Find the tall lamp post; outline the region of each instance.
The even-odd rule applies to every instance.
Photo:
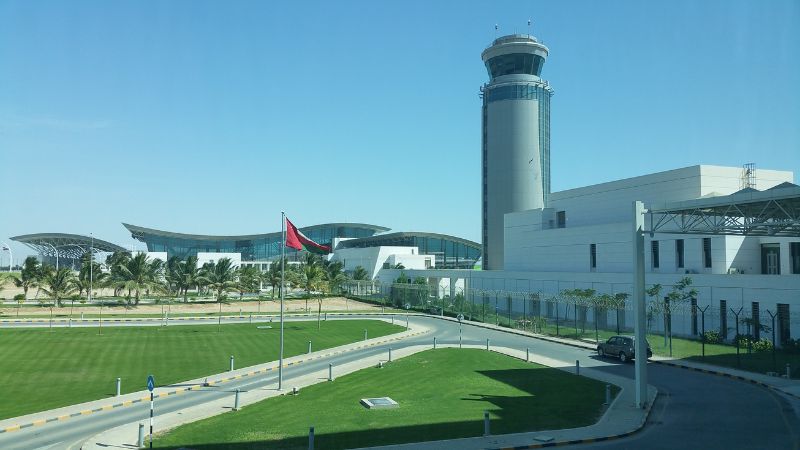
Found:
[[[90,255],[90,283],[88,297],[88,304],[91,305],[92,300],[93,278],[93,263],[94,261],[93,256],[94,252],[93,247],[93,233],[90,233],[91,244],[89,249]]]
[[[9,274],[12,270],[13,260],[13,255],[12,251],[10,247],[7,243],[3,242],[2,243],[2,249],[9,252],[9,265],[8,270]]]

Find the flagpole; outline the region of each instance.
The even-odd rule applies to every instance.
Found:
[[[284,284],[285,274],[285,266],[284,262],[285,258],[286,232],[286,225],[285,212],[282,211],[282,230],[281,253],[281,275],[280,298],[280,344],[279,357],[278,380],[278,390],[282,390],[282,375],[284,348],[284,294],[285,288]]]

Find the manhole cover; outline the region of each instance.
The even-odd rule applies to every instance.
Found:
[[[378,398],[371,398],[361,399],[360,403],[369,409],[377,409],[396,408],[400,405],[389,397],[380,397]]]

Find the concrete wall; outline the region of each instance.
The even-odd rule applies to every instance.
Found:
[[[241,267],[241,254],[239,253],[208,252],[197,252],[197,263],[198,267],[202,267],[205,264],[209,262],[217,262],[223,258],[229,258],[232,262],[233,267]]]

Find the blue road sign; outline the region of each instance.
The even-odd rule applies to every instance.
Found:
[[[147,387],[150,392],[152,392],[153,391],[155,386],[154,379],[153,375],[148,375],[147,382]]]

